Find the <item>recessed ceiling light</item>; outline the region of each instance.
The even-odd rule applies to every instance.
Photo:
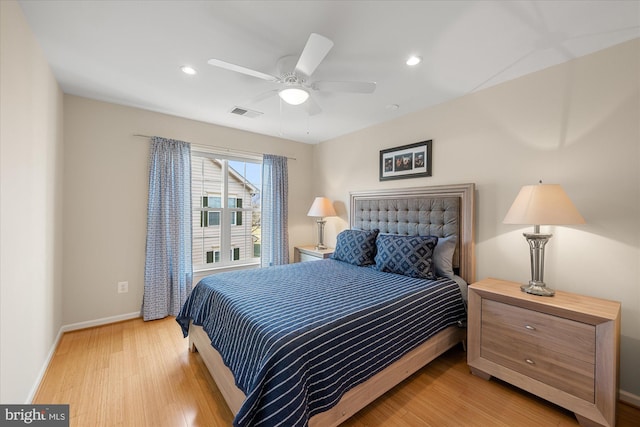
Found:
[[[388,110],[394,111],[399,109],[399,105],[397,104],[389,104],[384,107]]]
[[[181,69],[184,73],[189,75],[193,75],[197,74],[197,72],[193,67],[185,65],[186,66],[182,66]]]
[[[406,64],[409,66],[414,66],[418,64],[422,61],[422,57],[418,56],[413,55],[415,56],[411,56],[406,60]]]

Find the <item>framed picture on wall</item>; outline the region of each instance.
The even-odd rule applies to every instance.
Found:
[[[428,177],[432,175],[432,140],[401,146],[380,151],[380,172],[379,181],[398,179],[424,177]]]

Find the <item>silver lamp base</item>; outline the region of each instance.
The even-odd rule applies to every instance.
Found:
[[[527,285],[522,285],[521,290],[527,293],[540,296],[554,296],[555,292],[553,289],[547,288],[543,280],[544,274],[544,266],[545,246],[552,235],[540,233],[539,225],[534,225],[534,233],[523,233],[530,247],[531,275],[532,278]]]
[[[318,227],[318,243],[316,246],[316,250],[323,250],[328,248],[324,243],[324,238],[323,234],[324,228],[326,221],[321,217],[316,220]]]
[[[540,296],[554,296],[555,292],[554,290],[549,288],[543,283],[533,283],[531,282],[527,285],[521,285],[521,290],[527,293]]]

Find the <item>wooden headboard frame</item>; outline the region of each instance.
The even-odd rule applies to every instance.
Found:
[[[475,219],[475,185],[471,183],[462,184],[350,192],[350,228],[367,230],[377,228],[382,232],[410,235],[433,235],[444,237],[454,234],[458,236],[456,251],[454,257],[454,267],[462,278],[470,284],[475,281],[474,223]]]

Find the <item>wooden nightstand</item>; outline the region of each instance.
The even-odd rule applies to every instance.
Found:
[[[620,303],[559,291],[552,297],[530,295],[520,290],[520,284],[496,279],[486,279],[470,285],[468,296],[468,363],[473,373],[486,379],[494,376],[574,412],[581,425],[615,426],[616,404],[618,392],[620,317]]]
[[[323,259],[328,258],[333,254],[335,248],[329,248],[322,250],[316,249],[315,245],[308,245],[304,246],[294,247],[294,262],[300,262],[315,261]]]

